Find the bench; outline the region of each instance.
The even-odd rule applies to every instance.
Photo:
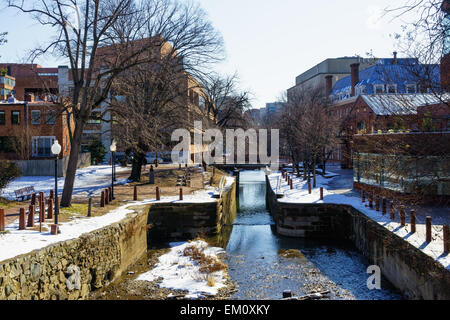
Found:
[[[31,187],[27,187],[16,190],[14,192],[17,199],[21,198],[21,201],[23,201],[26,196],[29,199],[32,195],[36,193],[33,186],[29,186]]]

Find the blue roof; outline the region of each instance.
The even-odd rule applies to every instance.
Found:
[[[374,84],[397,84],[397,93],[406,93],[406,84],[422,85],[426,84],[435,88],[439,88],[440,80],[440,69],[439,65],[427,65],[418,63],[416,59],[398,59],[397,64],[393,64],[393,59],[380,59],[375,65],[363,70],[359,71],[359,81],[356,85],[356,88],[365,86],[364,91],[360,94],[374,94]],[[351,75],[337,81],[331,93],[333,95],[337,95],[340,93],[348,93],[351,89]]]

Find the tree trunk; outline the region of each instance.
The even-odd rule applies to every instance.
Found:
[[[132,171],[130,176],[129,179],[130,180],[134,182],[140,182],[141,178],[142,167],[143,161],[145,157],[145,154],[141,153],[136,153],[135,151],[132,163]]]
[[[77,168],[80,149],[83,129],[84,129],[84,125],[80,122],[77,122],[75,128],[71,145],[71,148],[66,174],[62,196],[60,206],[63,207],[70,207],[71,203],[76,172]]]

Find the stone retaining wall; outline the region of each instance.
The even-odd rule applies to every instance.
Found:
[[[409,299],[427,299],[450,300],[450,272],[432,258],[351,206],[335,204],[295,204],[279,202],[268,181],[266,194],[268,207],[275,220],[277,232],[283,236],[314,238],[336,238],[350,240],[368,260],[372,264],[379,266],[383,275]]]
[[[235,198],[236,182],[232,186],[223,191],[221,198],[216,201],[208,203],[155,203],[150,205],[148,219],[149,228],[148,235],[149,241],[169,241],[193,239],[197,236],[202,235],[210,236],[215,235],[221,232],[223,226],[232,223],[236,216],[236,196]]]
[[[86,299],[90,292],[106,285],[122,274],[127,268],[138,260],[147,251],[147,219],[148,211],[146,207],[136,208],[135,213],[130,214],[126,219],[90,233],[84,234],[78,238],[57,243],[11,259],[0,262],[0,300],[61,299]]]

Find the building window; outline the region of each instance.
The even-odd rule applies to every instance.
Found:
[[[46,124],[49,124],[54,125],[56,122],[56,111],[52,110],[48,110],[46,113]]]
[[[393,84],[395,85],[387,85],[387,93],[392,94],[396,94],[397,92],[397,85]]]
[[[380,84],[376,85],[374,85],[374,91],[376,94],[380,94],[384,93],[384,85]]]
[[[363,130],[365,129],[365,125],[364,121],[360,121],[360,123],[359,121],[357,125],[358,129],[359,130]]]
[[[414,84],[407,84],[406,87],[406,93],[411,94],[415,94],[417,92],[416,85]]]
[[[14,125],[19,125],[20,123],[20,111],[12,111],[11,114],[11,123]]]
[[[5,125],[6,123],[5,115],[5,111],[0,111],[0,125]]]
[[[36,136],[32,138],[32,155],[35,157],[51,157],[53,156],[51,152],[51,147],[56,139],[54,136],[50,137],[36,137]]]
[[[88,124],[101,124],[101,112],[97,111],[93,111],[89,120],[88,119]]]
[[[32,110],[31,113],[31,124],[36,125],[40,124],[41,120],[40,122],[40,117],[41,113],[40,110]]]

